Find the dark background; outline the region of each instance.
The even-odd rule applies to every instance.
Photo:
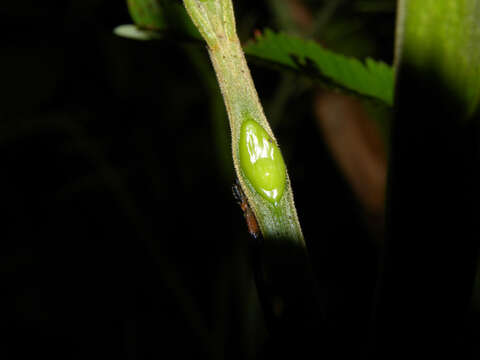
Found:
[[[1,202],[4,214],[0,231],[1,309],[0,359],[27,359],[33,356],[54,359],[157,359],[173,354],[178,358],[210,358],[224,354],[228,359],[267,358],[289,355],[302,358],[334,352],[338,355],[359,355],[369,351],[371,309],[377,275],[378,234],[373,236],[362,207],[324,144],[311,107],[316,87],[303,77],[252,64],[252,74],[283,151],[293,185],[297,208],[322,296],[324,320],[319,320],[314,309],[288,304],[277,330],[268,337],[255,293],[248,253],[249,238],[241,212],[231,195],[233,173],[228,154],[228,132],[212,120],[214,111],[226,120],[223,108],[212,109],[213,97],[205,79],[213,79],[205,49],[197,43],[179,43],[173,39],[147,43],[119,38],[111,33],[115,26],[131,22],[124,1],[93,0],[1,2],[0,8],[1,51],[0,62],[0,126]],[[358,12],[345,2],[330,17],[331,31],[317,36],[321,42],[341,52],[362,57],[368,55],[392,62],[394,12]],[[253,30],[280,26],[266,1],[235,1],[241,40],[252,38]],[[287,99],[279,104],[277,93],[286,76],[291,88]],[[319,12],[326,2],[311,2],[309,6]]]

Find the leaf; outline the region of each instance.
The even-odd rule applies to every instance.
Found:
[[[135,24],[140,28],[144,29],[160,31],[166,28],[167,23],[163,8],[164,8],[163,1],[157,0],[127,0],[128,8],[131,16]]]
[[[118,36],[130,39],[142,41],[148,41],[152,40],[161,39],[162,37],[159,33],[154,31],[141,29],[136,26],[137,25],[131,24],[126,24],[124,25],[120,25],[114,28],[114,34]]]
[[[404,27],[397,35],[401,40],[396,41],[403,46],[400,46],[396,55],[399,60],[434,74],[437,80],[443,81],[454,98],[463,103],[464,108],[461,115],[470,118],[476,113],[480,112],[480,8],[480,0],[445,0],[441,1],[425,0],[419,2],[403,0],[399,4],[399,8],[408,15],[405,19]],[[403,67],[399,63],[399,71]]]
[[[382,62],[367,58],[365,62],[333,52],[324,48],[316,42],[281,33],[276,33],[268,28],[262,35],[258,36],[254,42],[247,43],[244,49],[247,55],[255,57],[268,62],[274,63],[321,78],[337,87],[365,96],[377,99],[389,105],[393,105],[394,73],[392,67]]]
[[[364,96],[376,99],[391,106],[393,102],[394,76],[392,67],[384,63],[367,58],[365,62],[333,52],[324,48],[316,42],[281,33],[276,33],[268,29],[263,34],[257,37],[255,41],[247,43],[243,50],[248,56],[260,59],[274,65],[280,65],[306,74],[310,77],[316,77],[333,86]],[[122,26],[115,29],[115,34],[125,37],[140,40],[152,40],[161,39],[165,34],[177,36],[183,38],[200,40],[201,36],[191,21],[185,9],[181,4],[171,0],[128,0],[129,11],[137,27],[136,31],[132,26]]]
[[[127,0],[129,12],[136,26],[142,31],[147,31],[147,35],[140,34],[139,40],[150,40],[144,37],[148,36],[151,39],[156,39],[161,36],[152,35],[156,32],[161,33],[167,33],[187,38],[200,40],[201,36],[188,16],[181,2],[169,0]],[[135,38],[137,34],[133,34],[132,30],[128,30],[126,37]],[[120,36],[125,36],[123,32],[115,32]]]

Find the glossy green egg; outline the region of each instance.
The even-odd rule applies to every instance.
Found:
[[[279,148],[265,130],[258,123],[250,119],[246,119],[241,126],[239,149],[240,165],[245,175],[253,187],[261,196],[275,205],[279,202],[284,192],[286,184],[286,169],[284,161]]]

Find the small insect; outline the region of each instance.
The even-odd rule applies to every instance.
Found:
[[[249,232],[253,238],[258,240],[260,237],[260,232],[259,228],[258,223],[254,214],[248,203],[248,201],[240,185],[238,179],[236,179],[232,187],[233,194],[244,214],[247,224]]]

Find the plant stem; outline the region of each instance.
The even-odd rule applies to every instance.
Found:
[[[378,348],[382,358],[404,358],[414,353],[419,357],[434,358],[438,357],[459,358],[463,322],[469,304],[476,267],[478,246],[479,154],[480,43],[480,0],[401,0],[399,4],[396,46],[396,67],[395,118],[393,124],[386,214],[387,238],[383,272],[380,286],[376,319]]]
[[[268,134],[276,146],[278,145],[265,116],[249,71],[235,28],[235,22],[231,0],[184,0],[185,6],[194,23],[206,41],[208,49],[223,96],[229,118],[232,137],[232,154],[235,169],[242,188],[256,217],[263,235],[265,239],[283,240],[305,248],[305,243],[295,208],[288,174],[285,174],[286,180],[286,188],[277,205],[273,205],[260,196],[242,169],[239,153],[240,134],[243,122],[249,119],[256,121]]]

